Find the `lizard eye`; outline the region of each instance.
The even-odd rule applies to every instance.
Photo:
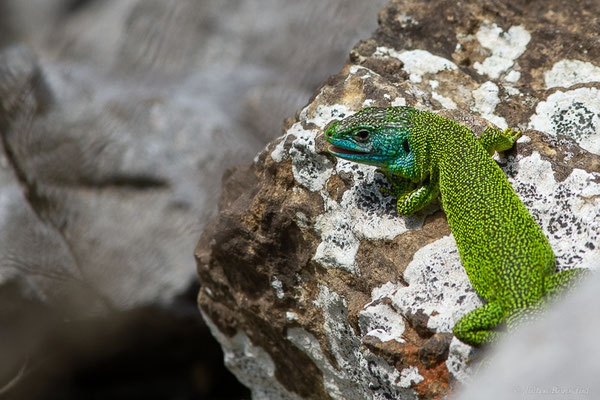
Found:
[[[367,130],[362,129],[364,130],[360,130],[355,133],[355,137],[360,141],[365,141],[369,138],[370,134],[371,133]]]
[[[402,143],[403,150],[407,153],[410,153],[410,148],[408,142],[408,141],[406,138]]]

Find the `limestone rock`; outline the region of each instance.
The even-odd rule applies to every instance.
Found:
[[[287,398],[384,399],[440,398],[450,393],[458,382],[468,382],[472,373],[465,360],[474,356],[474,350],[451,337],[452,326],[464,314],[482,304],[465,275],[454,241],[438,203],[412,216],[400,217],[394,211],[395,200],[378,192],[387,182],[374,168],[335,159],[327,153],[322,133],[327,124],[368,106],[406,105],[439,111],[480,133],[489,123],[523,130],[524,135],[513,149],[496,158],[517,193],[547,235],[554,250],[559,270],[576,267],[597,268],[600,256],[600,112],[597,74],[600,43],[592,39],[599,29],[586,9],[600,11],[595,3],[575,2],[563,8],[557,2],[527,3],[437,2],[433,13],[429,1],[391,1],[379,14],[380,29],[353,49],[348,64],[319,89],[309,104],[288,122],[285,135],[268,145],[251,164],[236,167],[224,176],[219,215],[204,232],[196,250],[201,288],[199,295],[200,310],[225,351],[226,364],[252,391],[255,398]]]

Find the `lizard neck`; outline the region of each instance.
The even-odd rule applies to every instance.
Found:
[[[474,134],[466,128],[452,121],[429,112],[419,112],[415,117],[412,129],[412,137],[416,160],[415,171],[415,176],[417,181],[422,181],[438,173],[440,165],[447,164],[449,159],[460,157],[460,152],[464,147],[468,147],[471,141],[476,141]]]

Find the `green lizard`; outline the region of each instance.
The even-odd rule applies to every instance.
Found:
[[[545,235],[512,189],[506,177],[491,156],[496,151],[503,151],[511,148],[520,134],[509,129],[502,131],[490,126],[478,139],[470,129],[455,122],[432,113],[409,107],[382,108],[372,107],[329,125],[325,133],[326,139],[332,144],[329,148],[330,153],[344,159],[377,166],[390,182],[394,189],[381,191],[396,196],[398,213],[404,215],[414,213],[439,196],[456,241],[462,263],[475,290],[487,303],[463,316],[455,325],[453,331],[456,337],[465,343],[476,346],[496,341],[502,324],[509,330],[521,320],[537,314],[552,296],[570,287],[588,271],[584,269],[571,269],[556,273],[554,254]]]

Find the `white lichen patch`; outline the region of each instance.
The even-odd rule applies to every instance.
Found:
[[[319,129],[304,129],[300,122],[295,123],[279,140],[279,142],[275,148],[270,154],[271,158],[277,162],[281,162],[291,156],[294,163],[297,167],[301,167],[307,156],[314,158],[316,162],[323,162],[325,157],[318,158],[315,152],[314,141],[317,135],[319,135],[329,122],[336,119],[342,119],[352,113],[346,106],[338,104],[333,106],[321,105],[310,111],[310,107],[305,107],[300,113],[300,120],[310,124],[316,125]],[[285,144],[289,136],[293,136],[296,138],[292,144],[292,148],[286,151]],[[296,151],[295,155],[300,157],[294,157],[291,151]],[[298,154],[303,152],[304,149],[307,154],[304,155]],[[322,95],[318,94],[317,99]],[[309,185],[313,187],[319,185]],[[366,69],[364,67],[359,68]]]
[[[449,347],[449,353],[446,362],[446,366],[451,375],[461,383],[467,383],[471,381],[473,372],[469,363],[473,356],[476,350],[472,347],[462,342],[455,337],[453,337]]]
[[[420,374],[417,367],[412,366],[407,368],[406,368],[401,371],[400,386],[404,387],[408,387],[412,384],[417,384],[425,380]]]
[[[594,178],[600,178],[600,174],[592,174],[576,168],[563,182],[556,182],[550,162],[542,160],[539,153],[535,152],[530,156],[519,160],[517,164],[508,165],[507,169],[517,169],[517,175],[509,180],[514,189],[539,224],[549,240],[554,252],[558,268],[563,269],[593,265],[600,267],[599,263],[600,259],[600,184],[594,182]]]
[[[295,221],[298,226],[302,229],[308,229],[310,225],[309,219],[308,218],[305,214],[301,212],[297,212],[295,216]]]
[[[324,328],[331,352],[337,364],[337,368],[331,364],[314,336],[302,328],[288,328],[288,339],[307,354],[323,374],[324,385],[329,395],[334,399],[416,399],[417,395],[409,386],[414,382],[419,382],[418,371],[407,371],[403,381],[401,373],[361,345],[361,338],[355,335],[354,331],[348,322],[348,310],[345,300],[336,293],[321,284],[318,298],[315,304],[322,309],[325,323]]]
[[[457,105],[456,104],[453,100],[434,91],[432,93],[432,98],[437,101],[441,104],[442,108],[447,109],[457,109]]]
[[[520,143],[522,144],[529,143],[531,142],[531,138],[529,136],[523,135],[517,139],[516,143]]]
[[[282,299],[285,295],[283,289],[283,285],[281,281],[275,277],[273,277],[271,283],[272,288],[275,290],[276,295],[278,299]]]
[[[600,90],[593,88],[579,88],[574,90],[564,91],[557,91],[549,96],[546,100],[539,103],[536,108],[536,112],[530,119],[529,128],[546,132],[555,135],[564,135],[574,138],[581,147],[592,153],[600,155]]]
[[[397,97],[391,102],[391,106],[397,107],[398,106],[402,106],[400,107],[406,106],[406,99],[402,97]]]
[[[360,275],[360,270],[356,264],[355,259],[360,243],[353,230],[347,215],[341,207],[336,203],[332,203],[329,211],[321,215],[317,216],[315,223],[315,232],[321,237],[321,242],[318,246],[313,259],[325,268],[336,268],[345,270],[356,275]]]
[[[551,70],[545,72],[544,75],[546,88],[561,87],[567,88],[574,85],[582,83],[600,82],[600,67],[588,62],[577,60],[562,60],[555,63]]]
[[[408,73],[411,81],[417,83],[422,82],[423,76],[427,74],[434,74],[446,70],[455,70],[459,68],[451,61],[442,57],[434,55],[424,50],[414,50],[398,51],[391,48],[380,46],[376,50],[373,56],[387,58],[395,58],[403,62],[403,70]]]
[[[201,311],[202,317],[209,328],[212,334],[220,344],[224,354],[224,361],[226,366],[236,377],[239,381],[251,390],[252,394],[252,399],[257,400],[285,399],[288,400],[300,400],[303,398],[296,394],[288,391],[281,385],[275,376],[275,365],[271,357],[265,350],[260,347],[253,345],[249,337],[242,330],[232,337],[229,337],[222,333],[207,315]]]
[[[323,155],[316,154],[314,146],[314,143],[317,132],[313,131],[309,131],[310,133],[297,138],[293,141],[289,152],[292,162],[292,172],[295,179],[301,186],[305,187],[311,191],[318,191],[322,189],[324,185],[331,175],[332,171],[332,164],[330,160]]]
[[[439,86],[439,82],[435,80],[430,80],[429,82],[430,88],[431,86],[432,91],[431,95],[433,99],[437,101],[441,104],[441,108],[448,109],[456,109],[457,107],[456,103],[450,98],[442,95],[435,91]]]
[[[415,26],[419,25],[419,21],[413,18],[412,16],[401,13],[397,15],[395,19],[397,23],[398,22],[403,29],[408,27],[411,26]]]
[[[521,77],[521,73],[513,69],[507,73],[504,77],[504,88],[508,95],[513,96],[524,96],[515,86]]]
[[[488,81],[480,85],[480,87],[473,91],[474,106],[474,110],[480,113],[482,117],[495,124],[502,129],[506,129],[508,126],[506,120],[502,117],[495,115],[494,112],[496,107],[500,102],[499,95],[499,89],[497,85],[490,81]]]
[[[417,251],[405,271],[403,276],[409,286],[392,288],[393,292],[387,293],[381,289],[378,293],[392,300],[393,307],[406,316],[408,313],[416,314],[419,310],[429,317],[428,328],[436,332],[451,332],[454,325],[460,317],[483,304],[475,292],[461,263],[456,244],[452,235],[450,235],[431,243]]]
[[[358,75],[361,79],[366,80],[373,77],[374,76],[381,76],[369,68],[359,65],[352,65],[351,67],[350,65],[349,73],[345,80],[345,82],[347,82],[351,79],[353,75]]]
[[[276,145],[274,150],[272,151],[270,155],[273,160],[279,163],[283,161],[285,159],[287,159],[288,155],[286,151],[285,150],[285,142],[288,136],[287,132],[280,140],[278,144]],[[255,164],[259,160],[258,156],[256,156],[254,160]],[[290,130],[292,129],[291,127]]]
[[[355,184],[345,192],[340,203],[346,218],[352,222],[352,228],[359,239],[391,239],[407,231],[421,228],[426,215],[432,208],[427,209],[423,212],[409,216],[399,217],[395,211],[396,207],[396,199],[389,195],[382,194],[380,190],[383,187],[389,187],[387,180],[382,174],[376,172],[376,168],[344,160],[338,160],[336,167],[337,173],[351,173]]]
[[[402,338],[405,328],[404,320],[400,314],[389,305],[384,303],[368,303],[359,314],[358,321],[361,335],[374,337],[383,342],[394,340],[401,343],[405,341]]]
[[[485,59],[482,63],[478,62],[474,63],[474,67],[480,75],[487,74],[490,78],[495,79],[515,65],[515,60],[524,53],[531,38],[530,33],[522,26],[512,26],[506,33],[494,23],[485,21],[475,35],[481,46],[491,51],[491,55]]]
[[[280,139],[280,141],[270,155],[276,162],[281,162],[286,159],[290,158],[292,162],[292,173],[297,183],[311,191],[320,191],[333,172],[331,161],[326,156],[315,153],[315,138],[322,132],[318,129],[304,129],[301,123],[297,122]],[[317,108],[314,120],[320,122],[320,126],[325,126],[324,120],[328,122],[336,117],[332,115],[339,115],[339,119],[345,116],[344,112],[339,110],[339,107],[331,108],[327,111]],[[285,145],[290,135],[295,138],[291,143],[290,148],[286,150]]]
[[[295,312],[287,311],[285,314],[287,320],[290,321],[296,321],[299,319],[297,314]]]
[[[512,84],[516,84],[519,80],[521,76],[521,74],[519,71],[513,70],[509,72],[508,72],[504,78],[504,81],[507,83]]]
[[[314,124],[322,130],[333,120],[340,119],[340,120],[352,114],[357,110],[353,111],[344,105],[338,104],[331,106],[321,104],[309,113],[307,107],[302,110],[300,116],[300,120],[302,120],[309,124]],[[362,67],[361,68],[366,70],[366,68]]]
[[[394,311],[401,315],[415,314],[419,311],[428,316],[428,328],[436,332],[451,332],[454,325],[462,316],[483,304],[473,289],[471,284],[461,263],[454,239],[451,235],[434,242],[417,251],[404,273],[404,278],[409,285],[405,287],[399,284],[389,282],[372,291],[372,301],[377,304],[384,299],[391,299]],[[448,369],[458,379],[462,381],[470,374],[466,368],[466,359],[470,356],[472,348],[459,342],[455,345],[453,341],[447,362]],[[383,325],[382,330],[392,330],[396,322],[390,317],[390,325]]]
[[[339,159],[336,166],[338,174],[343,173],[352,174],[354,185],[344,192],[340,203],[330,198],[325,190],[321,191],[327,211],[316,219],[315,229],[322,239],[313,258],[325,268],[340,268],[360,276],[360,270],[355,262],[355,257],[362,239],[391,239],[409,230],[421,229],[427,214],[437,209],[435,205],[428,206],[422,211],[411,216],[399,217],[395,211],[396,199],[380,192],[380,188],[388,186],[386,178],[379,173],[375,172],[376,168]]]
[[[372,99],[366,99],[363,103],[361,108],[365,108],[374,106],[376,102]]]

